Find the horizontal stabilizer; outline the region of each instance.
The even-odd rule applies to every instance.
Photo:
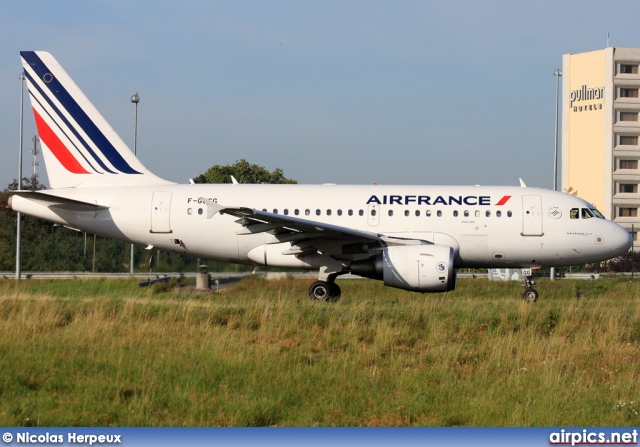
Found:
[[[81,201],[58,196],[42,192],[34,191],[11,191],[10,193],[21,197],[39,202],[50,207],[54,207],[58,209],[76,211],[93,211],[110,209],[108,206],[100,205],[94,203]]]

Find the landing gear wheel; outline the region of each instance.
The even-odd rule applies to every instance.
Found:
[[[341,289],[334,283],[319,280],[315,282],[310,286],[309,291],[309,295],[310,299],[314,301],[335,302],[339,300],[341,295]]]
[[[524,276],[524,284],[521,286],[525,288],[522,295],[524,301],[528,303],[532,303],[537,301],[538,297],[538,292],[532,287],[536,283],[532,280],[533,276]]]
[[[318,301],[329,301],[329,299],[332,295],[332,288],[330,284],[324,281],[316,281],[310,286],[309,291],[309,296],[311,300]]]
[[[528,303],[532,303],[537,301],[538,297],[538,293],[535,289],[531,288],[525,288],[524,292],[523,293],[523,300]]]

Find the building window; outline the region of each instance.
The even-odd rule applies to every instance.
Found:
[[[619,192],[622,193],[637,193],[638,191],[638,185],[636,184],[619,184]]]
[[[619,163],[619,169],[638,169],[638,160],[620,160]]]
[[[638,120],[638,112],[620,112],[619,115],[619,121],[632,121],[637,122]]]
[[[637,217],[637,213],[638,209],[636,208],[618,208],[618,217]]]
[[[638,137],[636,136],[620,136],[620,141],[619,145],[638,145]]]
[[[638,65],[636,64],[620,64],[620,71],[618,71],[622,74],[638,74]]]
[[[638,89],[636,88],[620,88],[619,93],[619,97],[622,98],[638,98]]]

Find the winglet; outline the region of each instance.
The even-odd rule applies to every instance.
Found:
[[[519,177],[520,187],[527,187],[527,186],[521,177],[520,179]]]
[[[232,184],[239,184],[239,183],[233,175],[231,175]]]
[[[220,205],[209,198],[206,198],[202,197],[198,200],[205,202],[207,206],[207,219],[211,219],[214,215],[223,210],[225,208],[221,205]]]

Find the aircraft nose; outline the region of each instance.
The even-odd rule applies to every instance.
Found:
[[[617,255],[627,252],[632,245],[633,241],[631,233],[624,228],[616,224],[615,223],[616,227],[612,236],[613,243],[614,249],[614,253]]]

